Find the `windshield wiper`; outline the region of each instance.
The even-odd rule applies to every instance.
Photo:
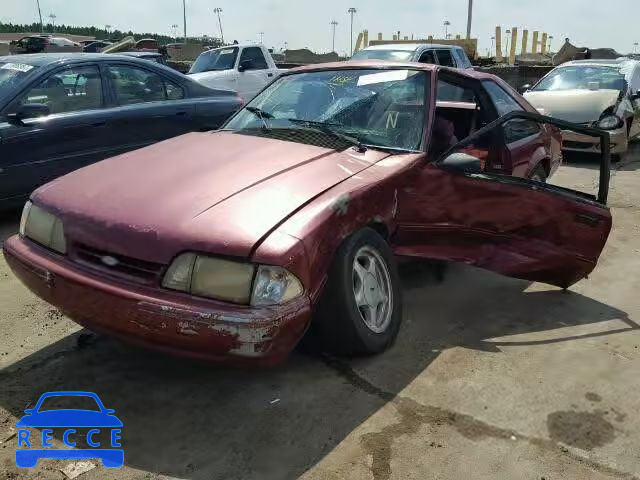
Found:
[[[249,107],[245,107],[246,110],[254,114],[255,115],[262,121],[263,127],[265,130],[269,130],[270,128],[266,120],[267,119],[271,119],[275,117],[270,113],[262,110],[260,108],[248,106]]]
[[[345,141],[356,147],[360,152],[364,152],[368,149],[366,145],[358,139],[349,135],[337,131],[332,127],[341,127],[342,125],[334,123],[322,122],[300,119],[289,118],[288,121],[295,124],[299,124],[305,126],[316,129],[323,132]]]

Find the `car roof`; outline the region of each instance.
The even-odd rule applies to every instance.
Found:
[[[80,61],[94,61],[98,62],[103,61],[112,60],[117,58],[130,60],[134,56],[130,55],[115,54],[93,53],[65,52],[59,53],[22,54],[0,57],[0,62],[15,63],[20,63],[37,67],[43,66],[55,63],[70,63]],[[145,52],[148,54],[154,52]]]
[[[410,62],[394,62],[382,60],[370,59],[362,60],[352,60],[348,61],[319,64],[311,64],[299,67],[283,72],[280,76],[285,76],[291,73],[300,73],[318,71],[354,69],[378,69],[382,70],[389,69],[404,69],[428,71],[429,72],[436,70],[447,70],[466,77],[477,79],[496,79],[494,75],[470,69],[456,69],[433,64]]]
[[[161,56],[163,55],[157,52],[141,51],[131,51],[129,52],[120,52],[119,55],[124,55],[132,57],[142,57],[157,56]]]
[[[413,51],[424,48],[444,48],[448,49],[453,48],[462,48],[457,45],[449,45],[426,43],[392,43],[390,44],[374,45],[366,48],[363,50],[385,50],[408,51]]]
[[[568,62],[564,64],[560,65],[560,67],[575,65],[582,65],[605,66],[623,66],[628,64],[632,65],[636,65],[640,64],[640,62],[636,60],[627,58],[619,58],[615,59],[596,59],[576,60]]]

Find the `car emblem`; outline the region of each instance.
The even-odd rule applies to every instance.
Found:
[[[102,256],[101,259],[102,263],[106,265],[106,266],[113,267],[117,266],[119,263],[118,259],[115,258],[111,256]]]

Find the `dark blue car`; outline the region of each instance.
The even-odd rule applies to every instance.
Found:
[[[100,458],[106,468],[120,468],[124,462],[124,452],[119,442],[123,423],[113,414],[114,410],[106,409],[97,395],[91,392],[68,391],[46,393],[42,395],[34,408],[25,410],[26,415],[17,422],[18,434],[18,448],[15,453],[16,466],[23,468],[33,468],[40,459],[77,459]],[[66,447],[76,447],[75,437],[85,436],[90,448],[79,449],[71,448],[58,449],[53,447],[52,438],[53,428],[65,428],[63,440]],[[82,399],[89,402],[89,409],[43,407],[43,402],[50,404],[52,400],[59,400],[61,397],[65,404],[70,399]],[[111,441],[107,444],[94,440],[92,436],[100,434],[100,430],[109,430]],[[41,437],[30,428],[37,428],[42,432]],[[75,429],[90,429],[85,435]]]
[[[75,53],[0,56],[0,209],[20,205],[35,188],[55,178],[91,163],[188,132],[216,129],[242,105],[242,101],[233,91],[209,89],[164,65],[125,55]]]

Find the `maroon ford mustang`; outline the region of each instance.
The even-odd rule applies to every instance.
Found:
[[[567,287],[587,276],[594,268],[611,229],[611,216],[605,205],[608,182],[607,145],[603,137],[603,174],[598,197],[545,184],[561,160],[559,130],[501,81],[492,76],[425,65],[376,62],[347,62],[301,68],[287,73],[269,86],[217,132],[189,134],[81,169],[37,190],[25,207],[19,234],[6,241],[3,252],[14,273],[34,292],[86,328],[170,353],[208,360],[245,360],[270,364],[282,362],[309,328],[326,349],[342,354],[371,354],[385,350],[396,337],[402,317],[402,299],[396,264],[396,256],[465,262],[510,276]]]

